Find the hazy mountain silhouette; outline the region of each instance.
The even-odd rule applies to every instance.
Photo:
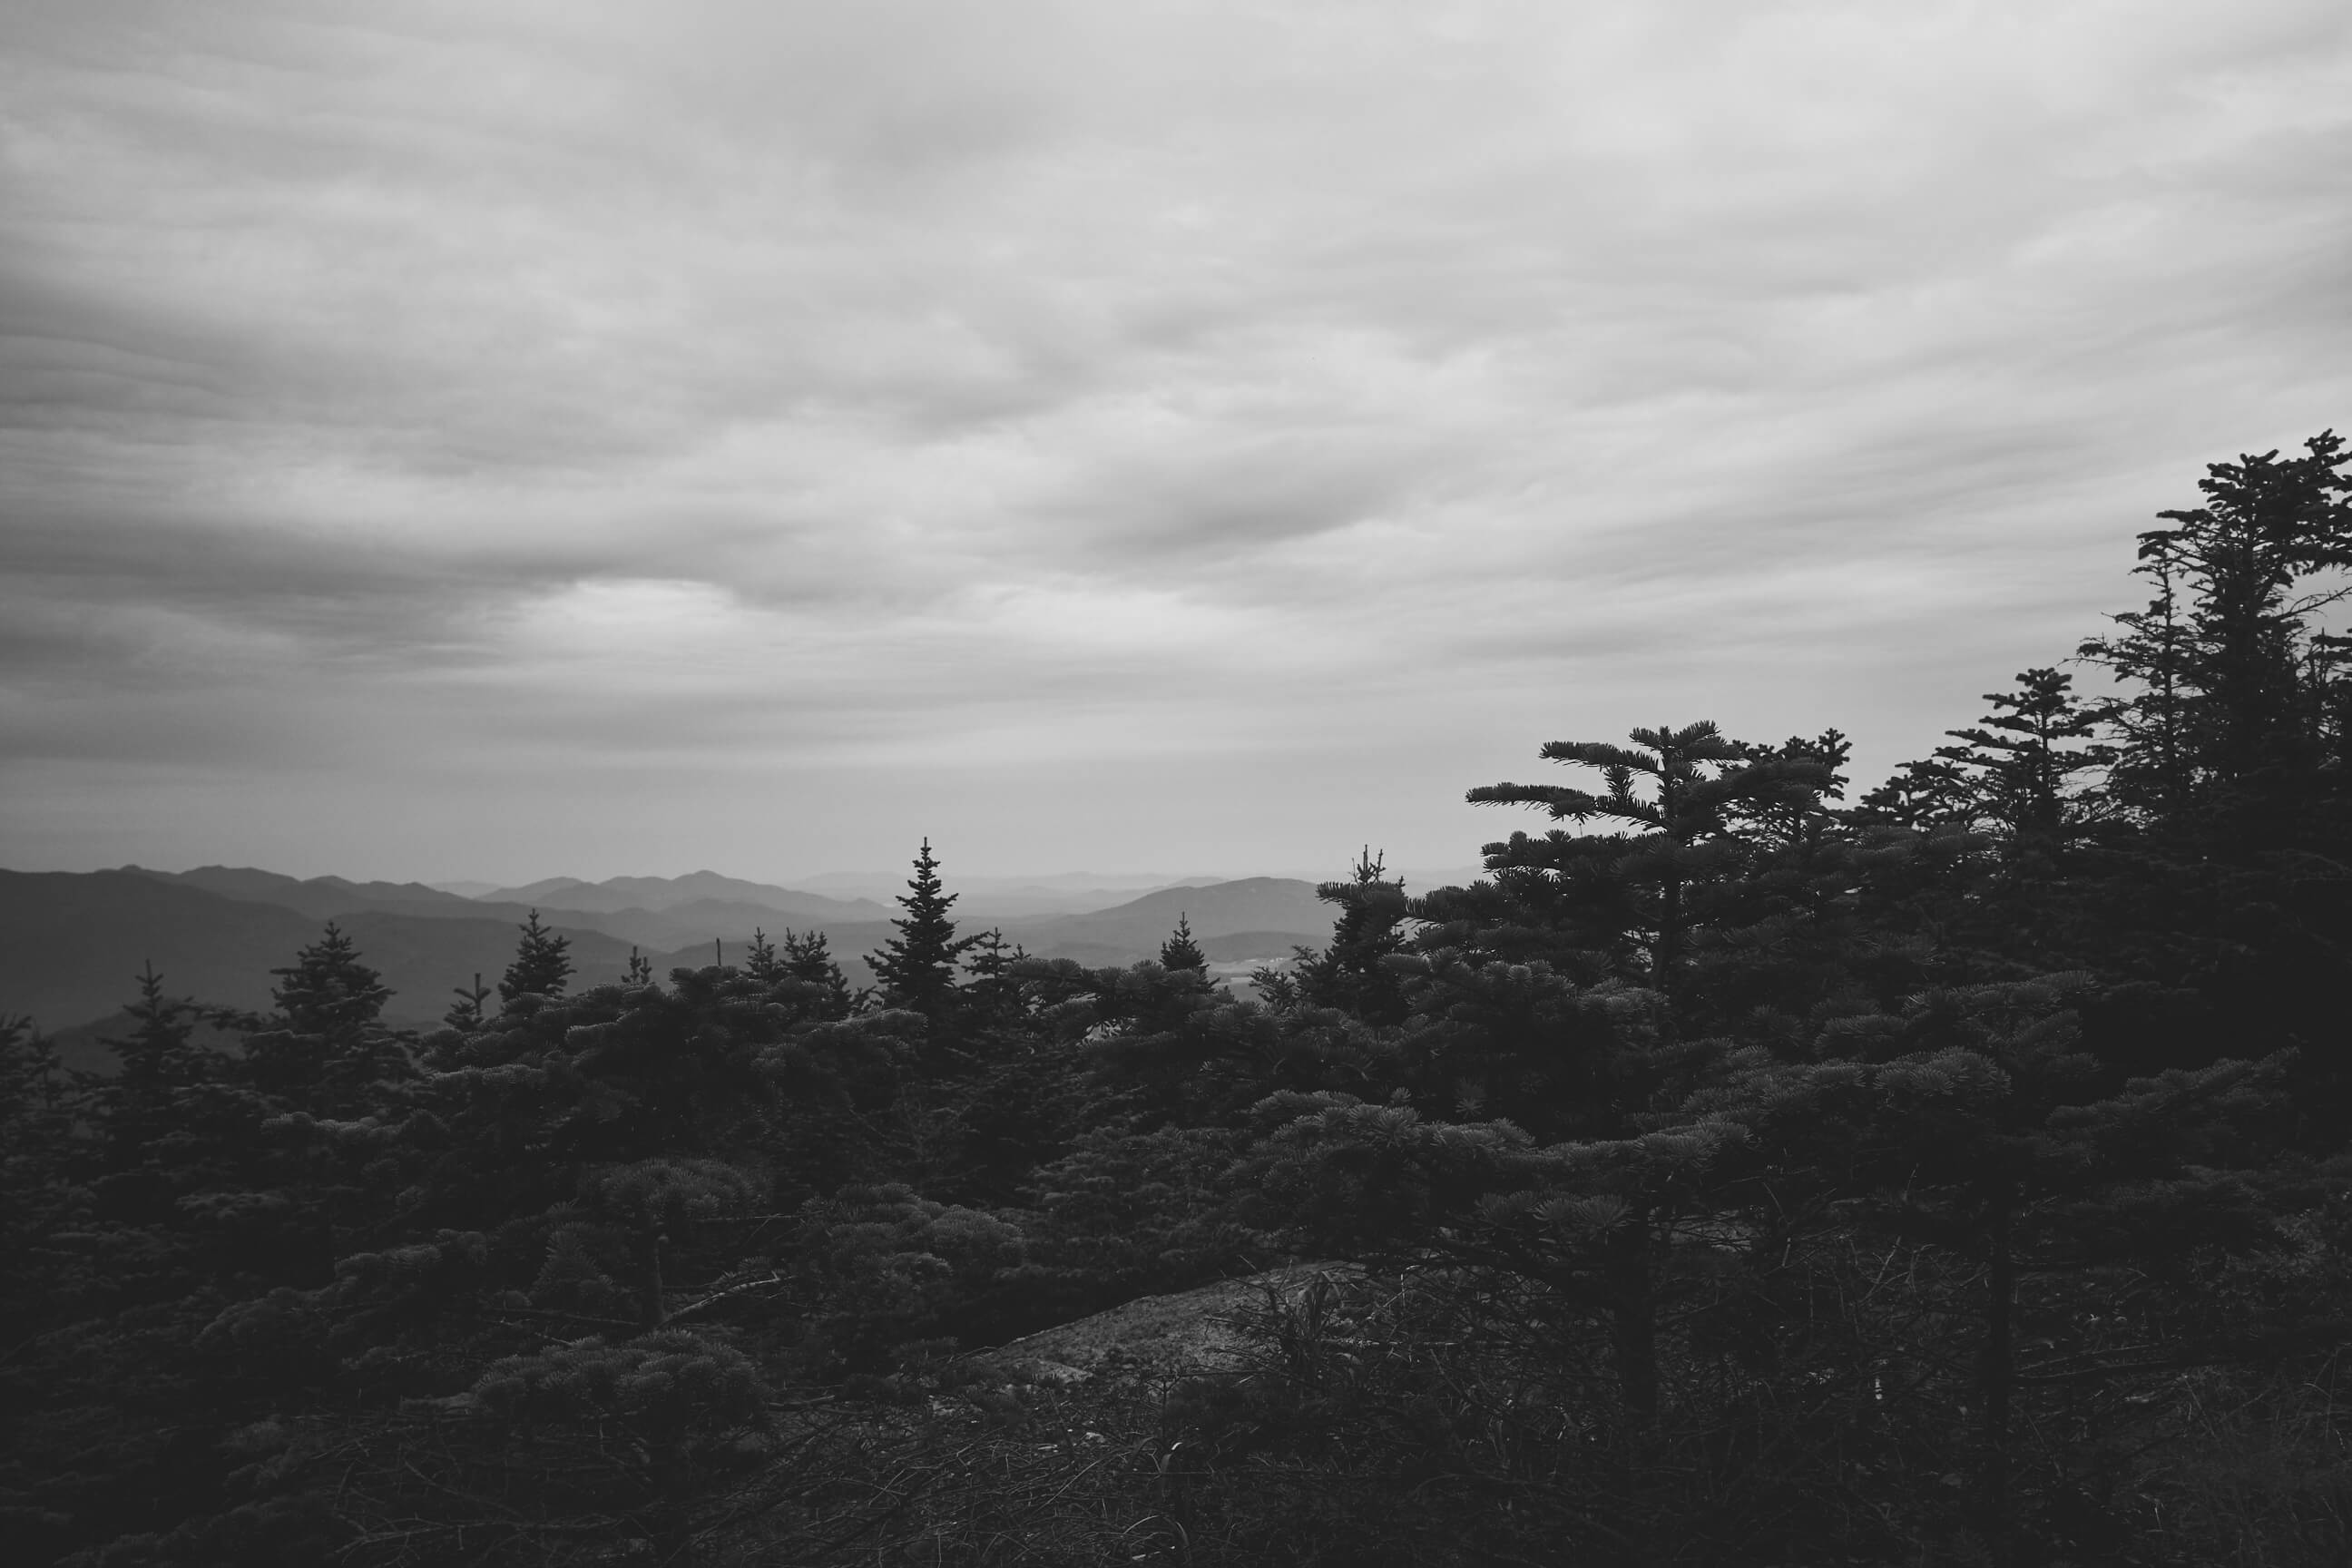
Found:
[[[1315,883],[1291,879],[1251,878],[1208,885],[1164,889],[1108,909],[1086,913],[1003,922],[1003,930],[1034,952],[1081,944],[1131,951],[1139,956],[1156,951],[1182,915],[1201,941],[1248,933],[1286,936],[1283,947],[1293,942],[1321,942],[1328,938],[1335,910],[1316,897]]]
[[[320,921],[368,911],[394,912],[421,918],[522,922],[535,907],[561,929],[597,932],[656,954],[706,944],[714,939],[745,941],[762,927],[772,936],[786,926],[803,928],[823,923],[886,921],[892,910],[865,900],[839,900],[773,888],[770,892],[802,900],[802,908],[783,909],[772,902],[662,899],[659,905],[625,905],[608,910],[562,903],[566,887],[590,889],[584,902],[610,902],[588,885],[562,878],[510,891],[528,896],[540,888],[554,889],[551,898],[466,899],[416,883],[354,882],[333,875],[301,880],[257,868],[212,866],[177,874],[125,867],[124,871],[176,885],[196,887],[226,897],[289,909]],[[762,886],[704,874],[709,883],[757,889]],[[673,885],[657,879],[614,879],[665,889]]]
[[[484,912],[464,919],[362,906],[314,914],[270,902],[227,897],[180,879],[132,870],[80,874],[0,872],[0,1012],[27,1014],[45,1027],[60,1028],[111,1016],[137,994],[133,977],[148,961],[164,976],[168,993],[211,1004],[258,1010],[270,1005],[271,969],[289,965],[299,949],[317,940],[328,918],[335,919],[396,994],[386,1017],[396,1024],[436,1021],[448,1005],[451,990],[478,972],[494,980],[512,959],[515,924]],[[617,979],[625,973],[630,944],[596,931],[561,928],[571,940],[580,985]]]
[[[332,875],[304,880],[261,869],[215,865],[179,873],[152,871],[128,865],[122,870],[197,888],[232,899],[276,905],[325,919],[359,908],[396,908],[421,913],[450,913],[467,918],[481,918],[484,912],[465,900],[418,883],[354,882]]]
[[[616,877],[594,884],[570,878],[554,878],[520,887],[496,889],[474,900],[478,903],[520,903],[546,909],[616,914],[634,910],[658,913],[698,903],[751,906],[803,921],[887,920],[893,910],[868,899],[840,899],[731,878],[706,870],[675,878]]]
[[[152,961],[174,995],[257,1011],[269,1007],[273,969],[286,966],[333,919],[395,992],[386,1020],[414,1026],[437,1022],[456,986],[500,974],[513,955],[517,928],[533,906],[571,939],[578,987],[620,979],[635,945],[656,971],[739,961],[754,931],[824,930],[853,986],[871,983],[863,957],[892,935],[891,910],[867,900],[829,900],[709,874],[574,885],[594,899],[726,887],[807,900],[797,911],[760,900],[678,899],[663,909],[570,910],[555,902],[468,900],[415,883],[355,882],[332,876],[300,879],[251,868],[205,867],[190,872],[0,873],[0,1013],[25,1013],[52,1031],[112,1019],[136,992],[132,977]],[[1152,956],[1182,914],[1208,956],[1223,964],[1281,956],[1293,945],[1328,940],[1331,912],[1305,880],[1260,878],[1159,890],[1102,910],[999,921],[961,919],[967,933],[995,924],[1031,953],[1103,967]]]

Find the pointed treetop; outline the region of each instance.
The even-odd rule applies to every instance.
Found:
[[[444,1023],[463,1032],[480,1028],[486,1020],[486,1002],[495,992],[483,984],[480,972],[476,972],[471,987],[453,987],[457,999],[444,1015]]]
[[[352,939],[331,920],[319,941],[298,951],[294,965],[271,971],[281,982],[272,989],[272,997],[287,1028],[301,1035],[346,1034],[376,1022],[393,992],[382,984],[379,972],[362,963]]]
[[[498,988],[502,1003],[510,1003],[524,994],[553,997],[562,994],[574,968],[568,955],[569,939],[542,926],[538,910],[530,910],[528,923],[517,929],[523,932],[515,955]]]
[[[897,934],[868,957],[887,1005],[915,1009],[935,1018],[945,1013],[957,988],[955,975],[961,954],[978,943],[979,937],[958,938],[949,911],[958,896],[943,892],[936,860],[926,837],[908,883],[909,891],[897,900],[905,913],[892,921]]]
[[[133,1027],[129,1037],[102,1040],[122,1061],[118,1088],[130,1095],[155,1094],[212,1078],[215,1054],[194,1043],[194,1037],[204,1012],[194,1002],[166,995],[162,977],[149,961],[137,978],[141,995],[126,1011]]]
[[[1189,924],[1188,913],[1180,911],[1180,921],[1160,949],[1160,960],[1163,967],[1171,970],[1188,969],[1206,971],[1208,961],[1195,941]]]

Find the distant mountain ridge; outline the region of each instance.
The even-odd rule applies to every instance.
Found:
[[[706,899],[669,903],[662,910],[625,907],[609,910],[574,908],[558,901],[569,878],[515,890],[524,894],[552,884],[558,898],[528,898],[507,901],[464,898],[416,883],[356,882],[331,875],[304,880],[255,868],[210,866],[177,874],[126,866],[123,871],[164,882],[195,887],[225,897],[293,910],[320,921],[352,915],[362,910],[437,919],[495,920],[520,924],[537,908],[551,924],[562,929],[596,932],[656,953],[705,945],[712,941],[744,942],[761,929],[773,936],[785,928],[809,929],[824,924],[881,922],[896,912],[879,905],[802,895],[803,908],[778,908],[776,903],[728,902]],[[751,889],[762,886],[711,877],[710,881]],[[659,884],[661,879],[627,879]]]
[[[864,957],[891,936],[893,910],[866,900],[832,900],[706,873],[680,879],[615,879],[605,884],[570,883],[602,899],[652,893],[665,909],[576,910],[562,908],[563,880],[496,891],[539,895],[529,902],[471,900],[417,883],[359,882],[331,876],[300,879],[251,868],[207,867],[175,874],[131,867],[93,873],[0,873],[0,1014],[28,1014],[46,1029],[63,1030],[114,1016],[134,994],[141,964],[152,961],[172,994],[257,1012],[270,1006],[271,970],[287,966],[335,920],[394,991],[387,1020],[414,1026],[437,1022],[457,986],[502,974],[530,909],[569,939],[580,986],[618,980],[634,946],[663,975],[673,968],[737,961],[754,931],[823,931],[854,986],[872,983]],[[1013,918],[957,915],[967,935],[994,926],[1034,956],[1069,958],[1094,967],[1152,957],[1182,916],[1222,974],[1328,941],[1333,912],[1302,879],[1251,878],[1159,889],[1107,909]],[[762,902],[685,895],[744,889],[807,900],[797,910]]]
[[[274,968],[285,967],[334,918],[396,993],[387,1016],[402,1023],[431,1023],[446,1009],[453,989],[479,973],[495,981],[513,956],[514,925],[485,911],[462,919],[363,906],[320,913],[275,902],[236,898],[174,878],[132,870],[80,874],[0,872],[0,1012],[28,1015],[46,1028],[62,1028],[109,1016],[136,996],[136,973],[152,961],[170,994],[253,1011],[269,1007]],[[594,931],[566,931],[583,984],[618,979],[625,973],[630,944]]]
[[[475,903],[515,903],[583,912],[617,913],[636,910],[658,913],[692,902],[757,907],[805,921],[855,921],[888,919],[894,910],[867,898],[842,899],[736,879],[706,870],[675,878],[616,877],[594,884],[572,878],[553,878],[519,887],[496,889],[475,898]]]

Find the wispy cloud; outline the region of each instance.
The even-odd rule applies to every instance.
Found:
[[[1494,826],[1456,803],[1549,738],[1706,714],[1758,735],[1842,724],[1879,767],[1923,747],[2016,667],[2055,658],[2127,599],[2128,536],[2213,458],[2352,418],[2352,18],[2321,0],[2208,5],[1356,4],[435,5],[42,3],[0,16],[0,822],[15,865],[242,858],[357,874],[662,871],[706,862],[763,876],[889,860],[924,830],[974,868],[1315,863],[1370,835],[1410,860],[1457,863]]]

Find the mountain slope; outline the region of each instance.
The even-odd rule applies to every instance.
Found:
[[[26,1014],[42,1025],[57,1028],[107,1016],[137,995],[136,973],[151,960],[173,994],[242,1007],[267,1006],[269,1000],[269,968],[290,963],[297,950],[318,936],[319,921],[278,905],[243,901],[139,872],[32,873],[0,871],[0,1011]]]
[[[245,901],[277,905],[323,920],[358,908],[398,908],[422,913],[449,913],[478,918],[483,913],[467,900],[418,883],[354,882],[332,875],[304,880],[257,868],[205,866],[183,873],[154,872],[130,866],[122,869]]]
[[[662,914],[687,904],[704,902],[756,907],[806,921],[887,920],[891,910],[866,898],[845,900],[728,877],[707,870],[675,878],[615,877],[593,885],[571,879],[557,879],[488,893],[477,901],[535,903],[543,910],[562,910],[597,913],[617,913],[635,910]]]
[[[129,870],[76,874],[0,872],[0,1012],[28,1014],[47,1028],[61,1028],[111,1016],[136,994],[135,974],[152,960],[171,994],[256,1010],[269,1006],[272,969],[290,965],[298,950],[317,939],[326,920],[276,904],[228,898],[177,879]],[[493,982],[514,955],[514,924],[496,917],[422,915],[390,908],[336,910],[334,917],[395,993],[387,1018],[406,1023],[432,1022],[446,1009],[452,991],[478,973]],[[625,972],[630,944],[602,933],[567,929],[580,986],[618,979]]]
[[[720,940],[746,942],[756,929],[806,928],[823,920],[880,921],[887,914],[881,907],[808,896],[809,910],[782,910],[771,904],[697,900],[667,903],[661,910],[635,905],[597,910],[572,909],[558,901],[566,889],[588,887],[565,879],[510,890],[521,895],[552,888],[554,899],[520,898],[510,901],[464,899],[417,883],[353,882],[332,875],[302,880],[257,868],[211,866],[183,873],[166,873],[129,867],[123,870],[173,885],[195,887],[227,898],[289,909],[319,921],[347,917],[362,911],[396,912],[415,917],[522,923],[535,908],[563,929],[598,932],[655,952]]]

